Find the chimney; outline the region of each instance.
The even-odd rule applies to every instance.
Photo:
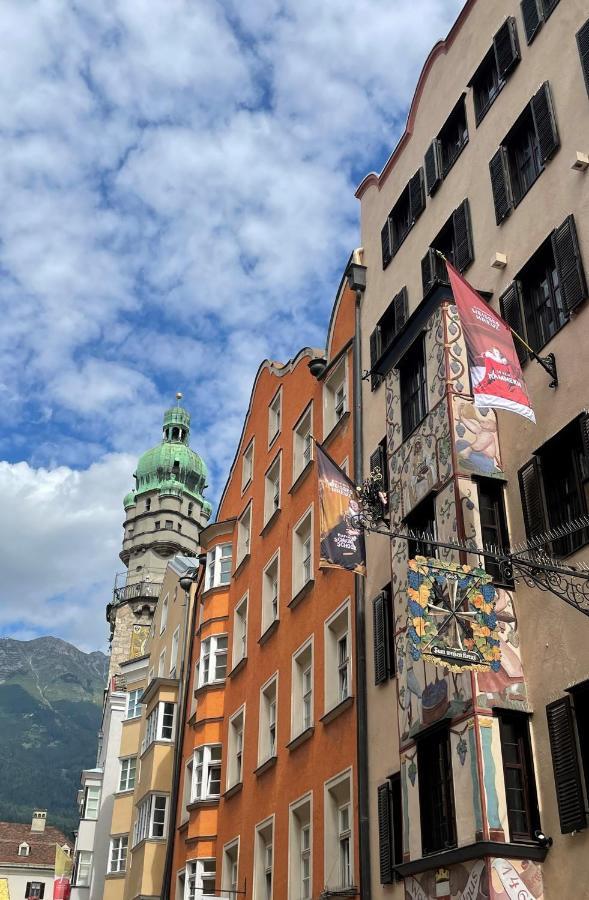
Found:
[[[31,832],[41,833],[45,831],[47,811],[45,810],[34,810],[32,817]]]

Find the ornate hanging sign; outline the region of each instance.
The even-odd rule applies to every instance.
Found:
[[[456,563],[417,556],[408,563],[408,635],[411,656],[416,661],[422,659],[453,671],[499,669],[501,656],[495,608],[495,589],[491,583],[491,576],[482,569]]]

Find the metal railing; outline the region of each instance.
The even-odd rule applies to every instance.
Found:
[[[113,603],[119,603],[124,602],[129,600],[145,598],[157,598],[161,587],[162,582],[142,581],[119,587],[115,587],[113,591]]]

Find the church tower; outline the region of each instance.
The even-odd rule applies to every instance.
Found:
[[[176,555],[195,556],[199,549],[199,534],[211,516],[211,504],[203,498],[207,476],[207,469],[201,457],[189,447],[190,415],[180,403],[183,394],[177,393],[177,404],[164,413],[162,441],[141,456],[134,474],[135,488],[126,495],[123,502],[125,513],[123,544],[120,557],[127,569],[124,585],[115,586],[112,602],[107,605],[107,618],[111,627],[111,658],[109,676],[118,673],[120,662],[143,654],[167,561]]]

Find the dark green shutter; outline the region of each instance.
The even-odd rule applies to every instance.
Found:
[[[530,104],[542,162],[546,162],[553,155],[560,145],[549,84],[545,81],[532,99]]]
[[[378,785],[378,819],[379,841],[380,879],[381,884],[389,884],[393,882],[394,875],[393,864],[393,856],[391,814],[390,792],[389,783]]]
[[[454,211],[453,216],[454,239],[455,243],[454,261],[457,269],[462,272],[466,269],[474,259],[474,255],[470,214],[469,203],[466,198],[461,205]]]
[[[502,80],[509,74],[521,58],[515,20],[513,17],[509,17],[504,23],[496,34],[493,40],[493,47],[499,76]]]
[[[577,33],[576,37],[581,63],[582,70],[587,91],[589,95],[589,19]]]
[[[571,214],[552,234],[551,239],[559,279],[560,287],[566,309],[572,312],[587,296],[587,287],[579,247],[574,218]]]
[[[540,27],[541,27],[542,21],[536,0],[521,0],[521,7],[527,43],[530,44]]]
[[[535,455],[528,463],[521,468],[518,474],[526,534],[529,540],[534,540],[546,530],[546,522],[543,499],[541,477],[540,460]]]
[[[25,898],[29,898],[31,890],[31,882],[27,882],[26,884],[25,893]]]
[[[425,199],[424,176],[422,167],[421,166],[409,182],[409,197],[411,221],[415,222],[419,217],[425,208],[426,203]]]
[[[430,196],[434,193],[441,181],[441,151],[440,142],[436,137],[432,142],[425,155],[424,161],[425,177],[427,192]]]
[[[422,278],[423,292],[425,296],[434,283],[435,275],[435,254],[433,248],[430,247],[421,262]]]
[[[511,328],[525,340],[527,336],[524,330],[521,311],[521,289],[519,281],[513,281],[504,292],[499,299],[501,316]],[[514,343],[517,355],[522,365],[528,358],[528,352],[518,339],[514,337]]]
[[[373,600],[373,634],[374,656],[374,679],[376,685],[386,682],[388,677],[387,654],[386,646],[387,634],[387,627],[385,601],[385,596],[383,591]]]
[[[388,217],[381,231],[382,262],[383,269],[387,269],[386,268],[392,259],[390,230],[389,225],[389,220]]]
[[[498,225],[502,222],[511,211],[513,207],[513,202],[510,179],[507,152],[506,148],[501,146],[490,161],[489,166],[494,205],[495,209],[496,221]]]
[[[40,900],[44,900],[44,895],[45,883],[41,883],[40,888],[40,895],[39,893]]]
[[[548,705],[546,709],[560,823],[562,833],[567,834],[587,827],[587,821],[577,748],[576,736],[570,696],[566,696]]]
[[[381,353],[380,327],[378,325],[371,334],[369,339],[370,345],[371,386],[371,390],[375,390],[382,382],[382,377],[374,371],[377,366]]]
[[[403,287],[399,293],[393,298],[395,327],[395,335],[399,332],[407,320],[408,314],[408,301],[407,288]]]

